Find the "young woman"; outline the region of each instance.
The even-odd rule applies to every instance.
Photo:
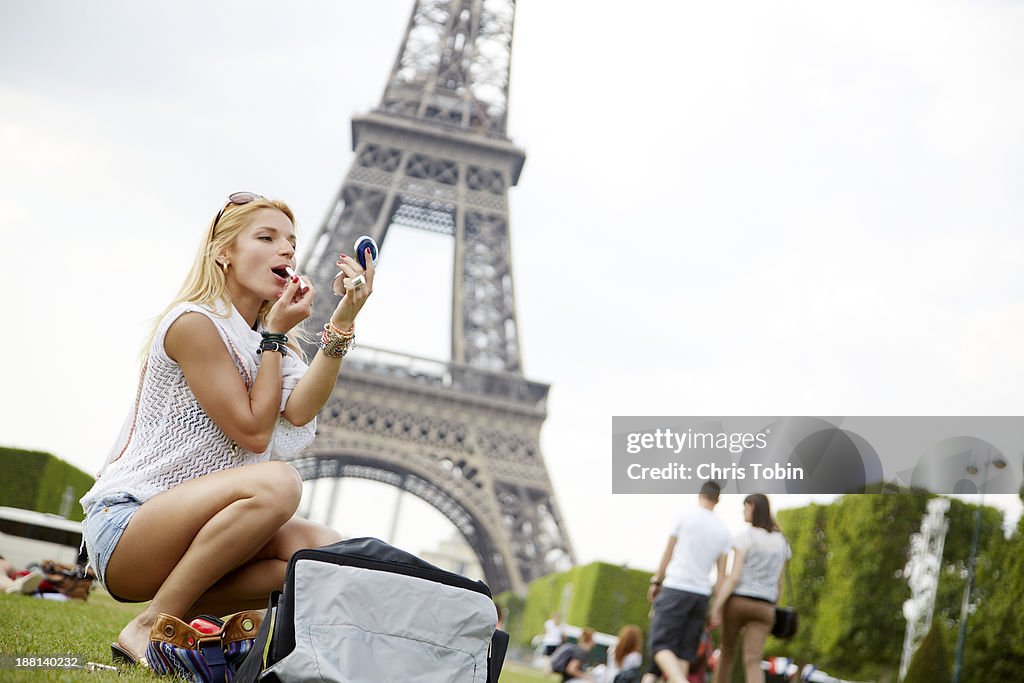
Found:
[[[731,570],[715,597],[710,618],[712,627],[722,624],[722,638],[719,662],[714,674],[714,683],[730,682],[738,635],[742,631],[744,642],[743,661],[747,683],[764,682],[764,673],[760,667],[765,641],[774,624],[775,613],[774,606],[781,590],[782,574],[790,554],[788,544],[772,517],[768,499],[762,494],[751,494],[744,499],[744,518],[750,525],[737,535],[733,544],[734,551]]]
[[[627,625],[620,629],[615,647],[609,650],[604,676],[604,681],[608,683],[612,682],[617,674],[621,672],[639,668],[643,661],[642,647],[642,633],[639,627],[635,625]]]
[[[112,648],[116,660],[143,662],[154,618],[162,612],[187,620],[201,613],[221,614],[264,606],[271,592],[282,587],[287,561],[297,549],[335,543],[341,536],[327,527],[294,516],[301,496],[301,479],[290,465],[270,458],[294,455],[310,443],[315,432],[315,416],[331,394],[345,353],[354,339],[354,320],[372,290],[374,270],[368,257],[365,272],[354,257],[340,255],[333,290],[341,298],[319,337],[320,349],[307,367],[295,341],[297,326],[310,315],[315,289],[284,270],[296,268],[294,216],[286,204],[250,193],[235,193],[211,223],[181,291],[159,320],[149,342],[134,408],[95,486],[81,499],[86,516],[82,531],[93,569],[110,594],[120,601],[152,601],[143,612],[124,627]]]

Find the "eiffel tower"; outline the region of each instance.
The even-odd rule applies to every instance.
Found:
[[[510,261],[508,188],[517,184],[526,156],[506,135],[509,76],[515,0],[417,0],[379,107],[352,120],[354,160],[303,268],[321,294],[330,292],[338,252],[350,253],[355,237],[368,233],[384,248],[391,224],[454,237],[451,361],[436,361],[360,346],[346,358],[336,389],[318,417],[319,431],[315,444],[293,463],[305,480],[324,478],[362,478],[386,483],[425,500],[450,520],[478,555],[488,584],[495,593],[510,589],[522,593],[529,581],[576,562],[539,447],[539,433],[546,415],[547,385],[526,379],[522,371]],[[310,320],[325,321],[335,305],[334,297],[321,295]]]

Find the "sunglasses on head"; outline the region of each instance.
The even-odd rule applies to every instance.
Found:
[[[224,207],[219,211],[211,228],[211,237],[213,236],[216,227],[224,212],[229,206],[236,205],[244,205],[257,200],[264,199],[264,197],[255,193],[249,192],[236,192],[229,195],[228,200]]]

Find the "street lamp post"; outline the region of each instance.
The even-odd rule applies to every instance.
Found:
[[[982,510],[986,489],[989,467],[993,466],[998,470],[1005,468],[1007,463],[1000,455],[986,457],[984,465],[984,472],[980,487],[980,499],[975,514],[975,521],[968,564],[968,575],[963,597],[952,681],[952,683],[959,683],[965,642],[970,600],[973,584],[981,526]],[[979,470],[975,464],[967,465],[966,472],[972,477],[978,474]]]

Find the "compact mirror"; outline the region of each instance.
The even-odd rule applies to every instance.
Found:
[[[371,236],[363,235],[356,239],[353,247],[355,256],[362,267],[366,269],[366,257],[365,250],[369,247],[373,266],[377,267],[379,253],[378,246]]]

